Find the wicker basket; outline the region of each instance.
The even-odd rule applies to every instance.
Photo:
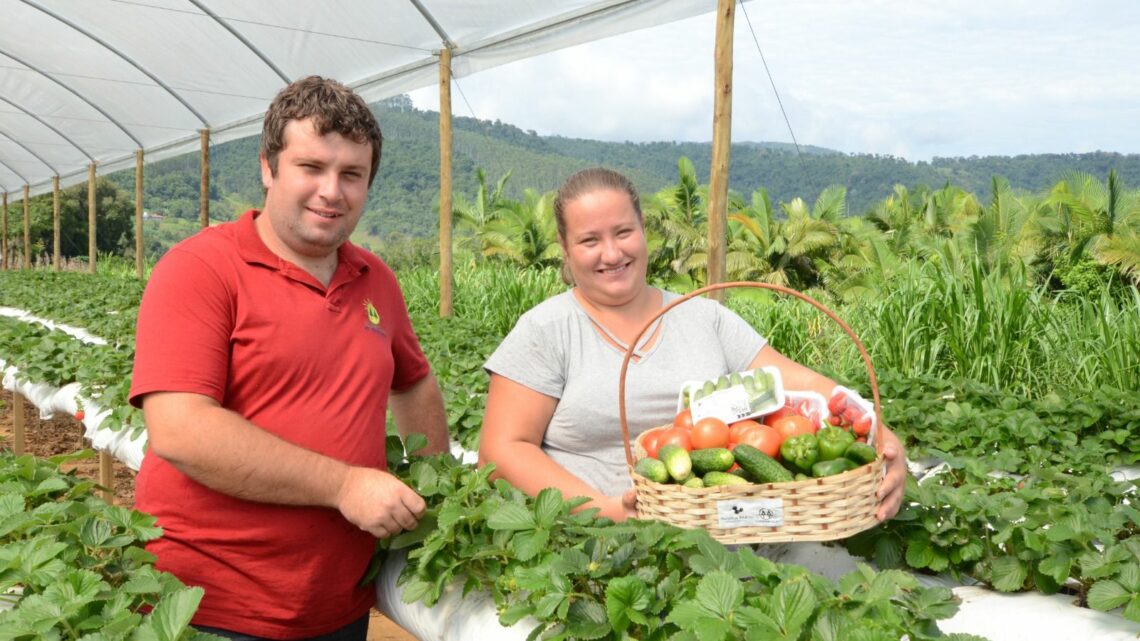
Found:
[[[635,448],[639,458],[646,454],[639,440],[631,445],[625,405],[625,381],[633,346],[639,344],[641,337],[658,318],[677,305],[710,291],[735,287],[765,288],[794,296],[814,306],[840,325],[852,339],[861,353],[869,376],[876,414],[881,417],[880,399],[874,371],[868,353],[850,327],[820,303],[794,290],[764,283],[730,282],[707,286],[684,296],[662,308],[629,343],[619,378],[619,411],[627,461],[637,496],[637,511],[640,518],[660,520],[680,527],[705,529],[718,541],[735,544],[834,540],[848,537],[874,526],[878,501],[875,495],[884,473],[885,461],[882,454],[873,462],[841,474],[815,479],[774,484],[758,484],[696,488],[653,482],[634,472]]]

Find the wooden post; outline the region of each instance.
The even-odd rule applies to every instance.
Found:
[[[200,184],[200,227],[205,230],[209,225],[209,128],[200,129],[201,152],[200,153],[200,169],[201,173]]]
[[[97,228],[96,223],[96,168],[95,163],[90,163],[88,171],[88,212],[89,236],[88,240],[89,250],[89,264],[88,271],[93,274],[96,273],[97,250],[96,239]]]
[[[440,51],[439,83],[440,99],[440,196],[439,200],[440,248],[440,270],[439,274],[440,290],[440,317],[450,317],[453,312],[452,305],[453,287],[452,234],[452,143],[451,72],[450,65],[452,53],[450,48],[445,48]]]
[[[144,239],[143,216],[143,184],[144,162],[144,149],[138,149],[136,154],[135,198],[136,256],[136,276],[141,280],[144,276]]]
[[[54,175],[53,181],[53,269],[58,272],[61,268],[61,230],[60,207],[60,180],[58,175]]]
[[[114,460],[112,456],[105,451],[99,451],[99,482],[105,489],[101,492],[106,503],[113,505],[115,496],[114,491],[115,482],[114,473]]]
[[[9,263],[8,231],[8,194],[5,190],[2,195],[2,207],[0,207],[0,268],[4,269],[8,269]]]
[[[718,0],[715,52],[714,111],[708,210],[708,254],[707,285],[726,281],[726,255],[727,201],[730,155],[733,58],[734,0]],[[718,290],[713,297],[722,300],[723,290]]]
[[[32,265],[31,260],[30,221],[30,187],[26,183],[23,188],[23,230],[24,252],[24,269],[30,269]]]
[[[25,417],[24,398],[20,392],[14,390],[13,395],[13,451],[18,456],[23,454],[25,450]]]

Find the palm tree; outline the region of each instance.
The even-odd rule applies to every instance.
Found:
[[[643,213],[649,251],[649,277],[664,283],[684,286],[686,282],[678,282],[678,276],[689,284],[693,284],[692,261],[700,262],[700,255],[707,256],[707,187],[699,184],[692,162],[683,155],[678,161],[678,184],[664,188],[642,203]]]
[[[1105,184],[1085,172],[1072,172],[1054,186],[1046,202],[1052,209],[1051,231],[1053,239],[1060,241],[1053,255],[1055,263],[1070,266],[1092,259],[1099,265],[1117,268],[1124,274],[1135,278],[1135,265],[1140,262],[1140,254],[1135,251],[1135,237],[1140,234],[1140,190],[1125,190],[1115,171],[1111,170]]]
[[[478,188],[474,200],[469,203],[462,194],[454,194],[453,219],[456,229],[471,233],[459,237],[456,242],[460,247],[473,245],[476,252],[483,252],[486,248],[483,237],[489,223],[498,218],[500,205],[505,184],[511,175],[510,170],[499,179],[493,191],[488,192],[485,171],[480,167],[477,171]]]
[[[832,222],[841,220],[845,211],[845,190],[841,187],[825,189],[810,210],[800,198],[779,205],[786,218],[780,222],[775,218],[767,192],[761,189],[754,193],[751,207],[743,208],[729,217],[731,222],[738,227],[730,244],[729,272],[732,277],[748,280],[754,279],[804,290],[813,288],[822,284],[818,268],[819,261],[828,261],[831,250],[837,246],[839,238],[837,225]]]
[[[501,200],[497,216],[486,224],[483,233],[483,256],[503,258],[525,267],[544,267],[558,264],[561,254],[561,249],[558,243],[556,222],[553,213],[554,192],[541,193],[529,188],[524,191],[523,201]]]

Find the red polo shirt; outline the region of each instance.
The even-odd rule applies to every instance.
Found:
[[[378,258],[347,243],[339,249],[337,270],[327,288],[305,271],[273,254],[261,241],[253,224],[258,212],[249,211],[235,222],[212,227],[174,246],[157,265],[147,285],[139,311],[130,402],[139,407],[143,395],[161,390],[205,394],[282,439],[356,465],[385,468],[385,418],[389,389],[406,389],[430,372],[411,326],[401,292],[392,271]],[[206,592],[193,623],[273,638],[301,638],[328,633],[362,616],[374,603],[373,589],[356,587],[373,553],[375,538],[346,521],[336,510],[256,503],[220,494],[194,481],[157,456],[146,455],[136,482],[136,509],[156,516],[165,535],[147,546],[157,557],[157,567]]]

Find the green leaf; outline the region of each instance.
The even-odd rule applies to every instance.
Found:
[[[743,601],[744,593],[740,580],[724,571],[715,571],[702,578],[697,587],[696,600],[698,604],[709,612],[723,618],[727,618]]]
[[[167,596],[155,606],[148,618],[154,625],[159,641],[178,641],[181,635],[189,629],[190,620],[196,611],[204,592],[201,588],[191,587],[179,590]]]
[[[912,538],[908,543],[905,556],[907,564],[913,568],[920,569],[929,567],[935,560],[935,555],[933,549],[928,541],[919,539]]]
[[[1124,609],[1123,612],[1124,617],[1133,621],[1140,621],[1140,595],[1133,595]]]
[[[549,528],[554,525],[557,519],[563,512],[564,501],[562,493],[556,488],[544,488],[539,494],[535,501],[535,514],[537,518],[537,522],[540,527]]]
[[[1129,563],[1121,566],[1117,579],[1124,588],[1135,593],[1140,593],[1140,564],[1134,563]]]
[[[811,587],[804,581],[785,581],[776,588],[771,605],[770,612],[775,620],[786,633],[788,637],[794,639],[798,638],[803,626],[815,611],[818,601]]]
[[[1045,535],[1048,541],[1057,542],[1071,540],[1077,538],[1076,533],[1072,528],[1065,524],[1061,523],[1056,523],[1045,530]]]
[[[606,587],[605,596],[605,606],[608,619],[615,632],[624,632],[629,625],[631,621],[645,621],[643,613],[649,607],[652,594],[645,583],[634,577],[619,577],[610,581]]]
[[[691,601],[682,601],[677,603],[671,608],[666,616],[666,621],[674,624],[683,629],[693,629],[701,619],[711,617],[712,613],[698,604]]]
[[[612,632],[604,609],[601,604],[590,600],[578,600],[571,603],[567,615],[567,631],[571,638],[587,640],[600,638]]]
[[[726,621],[711,617],[704,617],[697,622],[694,629],[696,636],[699,641],[724,641],[728,636],[731,630],[731,625]]]
[[[544,551],[551,535],[548,530],[542,528],[529,532],[520,532],[513,537],[511,541],[511,547],[519,561],[529,561]]]
[[[1133,598],[1134,594],[1114,580],[1104,580],[1096,583],[1089,590],[1087,599],[1090,607],[1095,610],[1108,611],[1121,606]]]
[[[811,632],[811,641],[847,641],[848,636],[845,633],[846,621],[835,609],[826,609],[821,612],[812,627]]]
[[[991,583],[995,589],[1004,592],[1012,592],[1022,590],[1028,574],[1028,569],[1025,563],[1015,557],[1000,557],[993,561],[991,569]]]
[[[1043,558],[1038,565],[1038,571],[1048,576],[1058,583],[1062,583],[1069,578],[1072,565],[1072,560],[1068,553],[1064,552],[1059,552],[1056,554]]]
[[[487,520],[487,526],[493,530],[503,530],[512,531],[534,529],[536,525],[534,517],[530,511],[522,504],[509,502],[503,504],[496,509]]]

